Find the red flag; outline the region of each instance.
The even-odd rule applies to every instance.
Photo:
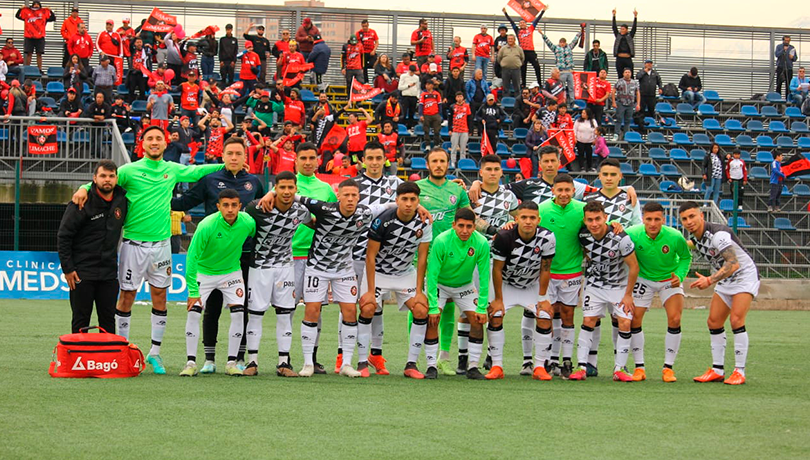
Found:
[[[797,176],[808,174],[810,174],[810,160],[801,153],[795,154],[782,165],[782,171],[786,177]]]
[[[352,84],[350,91],[350,102],[362,101],[370,99],[382,93],[384,89],[380,88],[375,88],[371,85],[363,84],[359,82],[355,79],[353,79]]]
[[[482,156],[491,154],[495,154],[495,152],[490,144],[486,128],[484,129],[482,130],[481,151]],[[483,127],[485,128],[485,122]]]
[[[284,70],[284,75],[297,74],[293,77],[288,79],[285,75],[284,82],[284,87],[293,87],[304,78],[305,74],[314,67],[314,63],[305,63],[301,64],[293,63],[287,66]]]
[[[573,136],[573,130],[562,130],[551,128],[548,130],[549,138],[541,144],[542,146],[549,145],[556,146],[561,150],[563,154],[560,159],[560,168],[564,167],[569,163],[576,159],[576,155],[574,147],[574,143],[571,139]]]
[[[510,8],[520,15],[522,19],[528,22],[532,22],[539,12],[545,8],[545,4],[538,0],[509,0],[507,4]]]
[[[143,26],[143,30],[161,33],[168,33],[174,31],[177,24],[177,18],[174,16],[166,14],[156,7],[155,7],[146,21]]]
[[[123,75],[124,71],[123,64],[123,57],[117,57],[113,59],[116,72],[116,78],[115,85],[121,85],[123,81]]]
[[[323,139],[319,147],[319,151],[321,155],[325,154],[327,152],[334,152],[340,148],[347,140],[347,134],[344,128],[335,123]]]
[[[196,39],[201,37],[210,35],[214,35],[220,30],[218,26],[214,25],[210,25],[212,26],[207,26],[205,29],[201,30],[194,34],[189,38],[193,39]]]
[[[574,99],[585,100],[591,102],[593,101],[593,96],[591,91],[596,87],[597,75],[595,72],[585,72],[573,71],[574,89]]]
[[[28,152],[31,154],[43,155],[44,154],[55,154],[58,152],[57,133],[57,126],[28,126]]]
[[[520,158],[519,161],[519,166],[522,174],[524,178],[528,178],[532,177],[532,164],[530,158]]]

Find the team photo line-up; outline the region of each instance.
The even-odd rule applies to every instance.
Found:
[[[150,126],[142,134],[143,159],[119,167],[107,159],[98,162],[91,183],[80,187],[67,207],[58,234],[59,256],[70,291],[74,333],[89,325],[94,303],[101,328],[128,338],[136,292],[145,280],[151,293],[151,345],[146,360],[156,374],[167,373],[160,353],[167,321],[166,293],[171,281],[172,211],[183,206],[183,197],[173,198],[177,183],[216,180],[226,184],[205,202],[212,208],[196,228],[188,250],[185,275],[188,288],[186,331],[187,361],[180,376],[216,373],[215,350],[219,314],[225,305],[230,313],[226,375],[257,376],[264,315],[271,306],[276,314],[277,375],[291,377],[327,373],[318,360],[322,308],[331,300],[339,306],[339,347],[334,372],[350,377],[388,374],[383,355],[383,302],[389,298],[409,314],[409,348],[403,375],[416,379],[435,379],[440,375],[465,375],[469,379],[503,379],[504,314],[514,307],[521,307],[522,374],[538,380],[564,379],[581,380],[596,376],[602,317],[611,316],[614,351],[613,380],[624,382],[645,380],[643,318],[657,292],[667,313],[663,381],[675,382],[674,363],[680,347],[684,279],[689,271],[693,249],[713,267],[709,277],[699,273],[691,288],[714,289],[708,320],[713,364],[693,381],[744,384],[748,339],[744,319],[759,288],[759,273],[751,257],[728,226],[705,221],[699,204],[687,201],[679,209],[680,221],[690,238],[665,223],[664,207],[653,201],[641,207],[633,187],[622,187],[619,163],[610,158],[599,164],[600,190],[583,184],[560,172],[560,149],[548,145],[539,150],[540,177],[502,185],[501,159],[495,154],[482,157],[478,180],[469,187],[447,177],[450,155],[438,146],[427,153],[428,177],[414,182],[385,174],[385,146],[371,141],[363,149],[364,172],[333,187],[317,178],[317,146],[305,141],[295,148],[295,171],[276,174],[272,191],[265,193],[260,180],[244,171],[247,156],[245,140],[234,136],[223,142],[222,164],[189,166],[163,160],[168,141],[163,127]],[[292,370],[292,316],[301,300],[305,312],[299,329],[304,363],[298,372]],[[735,363],[730,376],[725,373],[726,318],[733,328]],[[574,357],[574,310],[581,300],[583,317]],[[201,369],[196,362],[202,320],[205,360]],[[458,365],[450,364],[450,345],[457,330]],[[424,374],[416,366],[422,349],[427,363]],[[630,374],[626,366],[631,351],[636,369]]]

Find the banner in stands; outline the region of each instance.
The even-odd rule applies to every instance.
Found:
[[[351,102],[364,101],[375,97],[383,92],[383,88],[374,88],[373,86],[365,84],[359,82],[353,78],[352,82],[352,86],[350,90],[350,98],[349,98]]]
[[[591,102],[592,100],[592,95],[591,90],[596,87],[597,75],[595,72],[585,72],[573,71],[574,87],[574,98]]]
[[[155,7],[146,21],[143,26],[144,30],[161,33],[167,33],[173,31],[177,24],[177,18],[174,16],[166,14],[156,7]]]
[[[786,177],[806,175],[806,174],[810,174],[810,160],[801,153],[795,153],[792,157],[782,164],[782,170]]]
[[[54,154],[58,153],[57,132],[57,126],[28,126],[28,151],[30,154],[45,155]]]
[[[548,131],[549,138],[540,145],[551,145],[559,147],[563,154],[563,155],[560,159],[560,168],[564,167],[576,159],[574,134],[572,129],[561,130],[559,129],[550,128]]]
[[[57,252],[0,251],[0,299],[69,300],[69,289],[64,277]],[[185,277],[185,270],[186,254],[173,254],[172,259],[172,284],[168,292],[168,301],[185,301],[187,297]],[[148,301],[150,299],[148,283],[143,283],[138,291],[136,300]]]
[[[545,4],[538,0],[509,0],[507,4],[513,10],[520,15],[523,20],[530,22],[539,14],[539,12],[545,8]]]

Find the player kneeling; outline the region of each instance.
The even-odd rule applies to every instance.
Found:
[[[550,279],[550,269],[556,246],[556,239],[551,231],[538,226],[539,221],[538,206],[534,201],[525,201],[517,207],[516,225],[507,230],[502,230],[497,233],[492,244],[493,269],[487,334],[493,367],[485,377],[489,379],[499,379],[504,377],[503,368],[503,350],[505,339],[503,328],[503,315],[513,307],[521,307],[537,318],[533,339],[535,351],[533,378],[537,380],[552,380],[544,366],[550,355],[553,309],[546,295]]]
[[[610,314],[616,317],[618,321],[619,336],[617,340],[614,367],[614,381],[632,382],[632,377],[624,371],[630,350],[632,313],[634,308],[632,292],[639,273],[639,267],[634,251],[634,244],[625,232],[613,232],[607,224],[607,216],[601,202],[591,201],[583,208],[585,228],[580,233],[580,241],[588,261],[582,310],[583,320],[579,337],[577,354],[579,369],[570,376],[571,380],[586,380],[589,353],[592,345],[593,332],[598,320]]]
[[[432,236],[432,225],[420,219],[418,213],[420,189],[415,182],[404,182],[397,187],[396,208],[384,211],[374,220],[368,234],[368,244],[366,252],[366,275],[361,287],[360,307],[361,311],[358,323],[358,349],[368,349],[372,318],[387,293],[394,293],[400,310],[410,309],[414,319],[410,333],[408,359],[404,371],[406,377],[420,379],[426,378],[417,368],[416,363],[424,344],[427,360],[435,362],[438,350],[438,325],[439,315],[433,315],[429,324],[427,299],[423,291],[427,264],[427,256]],[[358,369],[364,378],[369,376],[368,362],[358,362]],[[418,262],[415,270],[412,262],[416,254]]]
[[[220,212],[208,216],[200,222],[192,238],[187,257],[186,281],[189,292],[187,303],[188,314],[186,328],[187,363],[179,376],[195,376],[198,372],[196,357],[202,312],[212,291],[219,290],[231,313],[231,324],[229,329],[227,375],[242,376],[242,371],[236,366],[236,357],[241,342],[244,324],[244,310],[245,288],[240,263],[243,244],[248,237],[255,235],[256,225],[254,219],[244,212],[239,212],[241,205],[238,193],[232,189],[227,189],[220,192],[217,207]]]

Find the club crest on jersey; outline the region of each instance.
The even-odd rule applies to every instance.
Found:
[[[297,217],[293,219],[293,225],[297,225],[301,222],[300,221]]]
[[[540,253],[541,250],[540,247],[535,247],[533,250],[534,253],[536,254]]]
[[[615,251],[611,250],[608,254],[611,258],[615,257],[616,254]]]
[[[352,296],[356,296],[357,294],[357,288],[356,286],[352,286],[351,289],[351,294]]]
[[[467,251],[468,256],[473,256],[475,253],[475,249],[471,247],[470,249],[469,247],[468,253]]]
[[[115,218],[117,219],[121,219],[122,215],[122,212],[120,208],[116,207],[113,213]]]
[[[364,224],[363,220],[361,219],[356,222],[356,226],[357,228],[361,228]]]
[[[237,297],[242,298],[244,293],[242,288],[237,288],[236,293]]]
[[[667,254],[669,253],[670,249],[668,245],[664,245],[661,250],[662,250],[662,253]]]
[[[416,236],[417,238],[421,238],[423,235],[423,231],[422,229],[418,229],[416,232]]]
[[[216,237],[218,238],[216,239],[221,239],[223,237],[221,232],[218,232]]]
[[[451,204],[455,204],[457,201],[457,197],[455,196],[451,196],[450,195],[449,200]]]
[[[390,186],[385,189],[386,194],[391,195],[393,194],[393,190]]]
[[[505,209],[507,209],[508,210],[510,206],[510,202],[508,201],[504,201],[503,205]]]
[[[709,249],[709,251],[708,252],[710,256],[715,256],[716,254],[716,253],[715,249]]]
[[[621,212],[625,212],[626,208],[627,207],[623,204],[620,204],[619,207],[619,211]]]
[[[249,191],[253,189],[253,185],[249,182],[246,182],[244,186],[245,190]]]

